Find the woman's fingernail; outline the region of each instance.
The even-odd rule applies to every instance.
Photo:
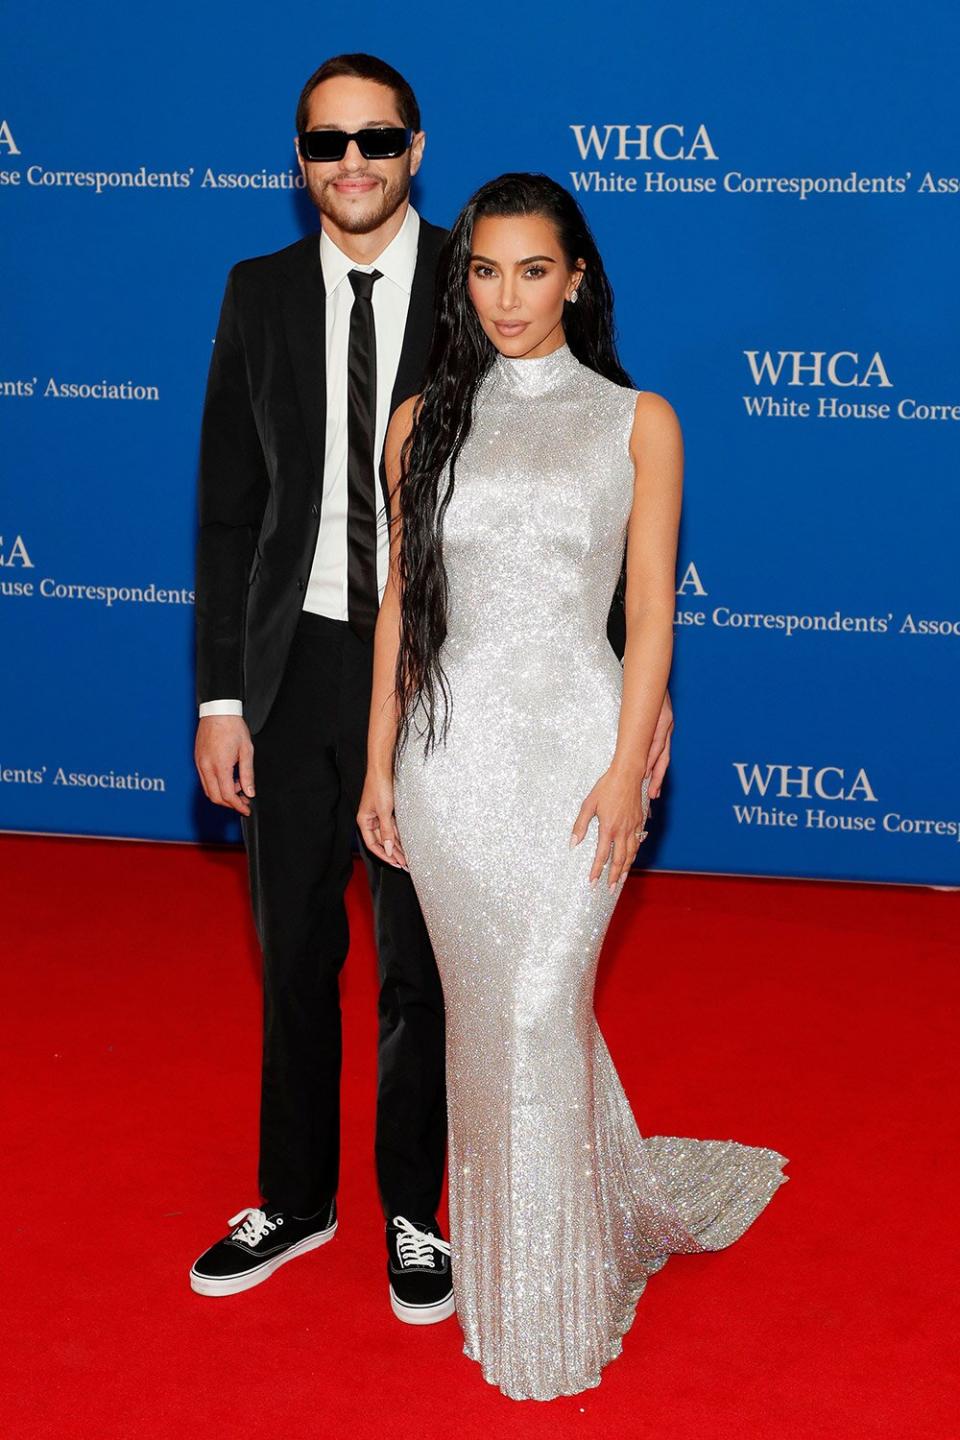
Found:
[[[386,852],[388,856],[392,857],[393,853],[393,842],[388,839],[384,843],[384,847]]]
[[[569,848],[575,848],[576,844],[578,843],[576,834],[572,833],[570,837],[569,844]]]
[[[595,890],[597,886],[599,877],[595,877],[590,879],[589,883],[591,890]]]

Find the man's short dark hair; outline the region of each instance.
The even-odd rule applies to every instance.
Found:
[[[333,57],[325,61],[308,79],[301,93],[296,112],[296,130],[301,134],[306,128],[310,97],[317,86],[329,79],[344,76],[373,81],[393,91],[401,120],[404,127],[419,131],[421,127],[419,107],[412,87],[398,71],[384,61],[366,53],[351,53]]]

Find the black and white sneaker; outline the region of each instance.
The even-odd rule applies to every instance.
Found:
[[[333,1238],[337,1228],[336,1200],[332,1199],[329,1205],[312,1217],[300,1218],[273,1207],[264,1209],[246,1208],[227,1222],[237,1228],[202,1254],[190,1270],[190,1286],[196,1293],[209,1296],[231,1295],[252,1288],[266,1280],[283,1264],[323,1245]]]
[[[436,1323],[454,1315],[455,1303],[452,1286],[449,1243],[443,1239],[435,1220],[428,1224],[414,1225],[401,1215],[387,1222],[388,1271],[391,1307],[398,1319],[409,1324],[422,1325]]]

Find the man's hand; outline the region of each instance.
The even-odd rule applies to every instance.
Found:
[[[670,750],[672,733],[675,727],[673,709],[669,691],[667,689],[647,759],[646,774],[650,776],[649,799],[659,798],[663,780],[670,762]]]
[[[208,716],[199,721],[195,745],[195,761],[205,795],[215,804],[230,808],[245,816],[251,813],[248,798],[255,795],[253,762],[254,748],[246,722],[240,716]]]

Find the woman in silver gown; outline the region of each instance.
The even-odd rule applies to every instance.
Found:
[[[651,745],[670,666],[683,445],[674,413],[663,398],[631,389],[613,344],[610,293],[594,243],[574,197],[544,176],[504,176],[479,190],[452,229],[440,275],[440,320],[423,395],[396,412],[386,447],[397,519],[392,573],[378,623],[367,782],[358,818],[365,841],[382,858],[411,870],[437,957],[447,1013],[450,1220],[454,1290],[467,1353],[508,1397],[547,1399],[596,1386],[603,1366],[618,1353],[647,1279],[673,1254],[718,1250],[741,1236],[785,1179],[779,1152],[726,1141],[641,1136],[593,1014],[598,954],[624,879],[645,832]],[[606,639],[607,616],[626,546],[627,647],[622,671]]]

